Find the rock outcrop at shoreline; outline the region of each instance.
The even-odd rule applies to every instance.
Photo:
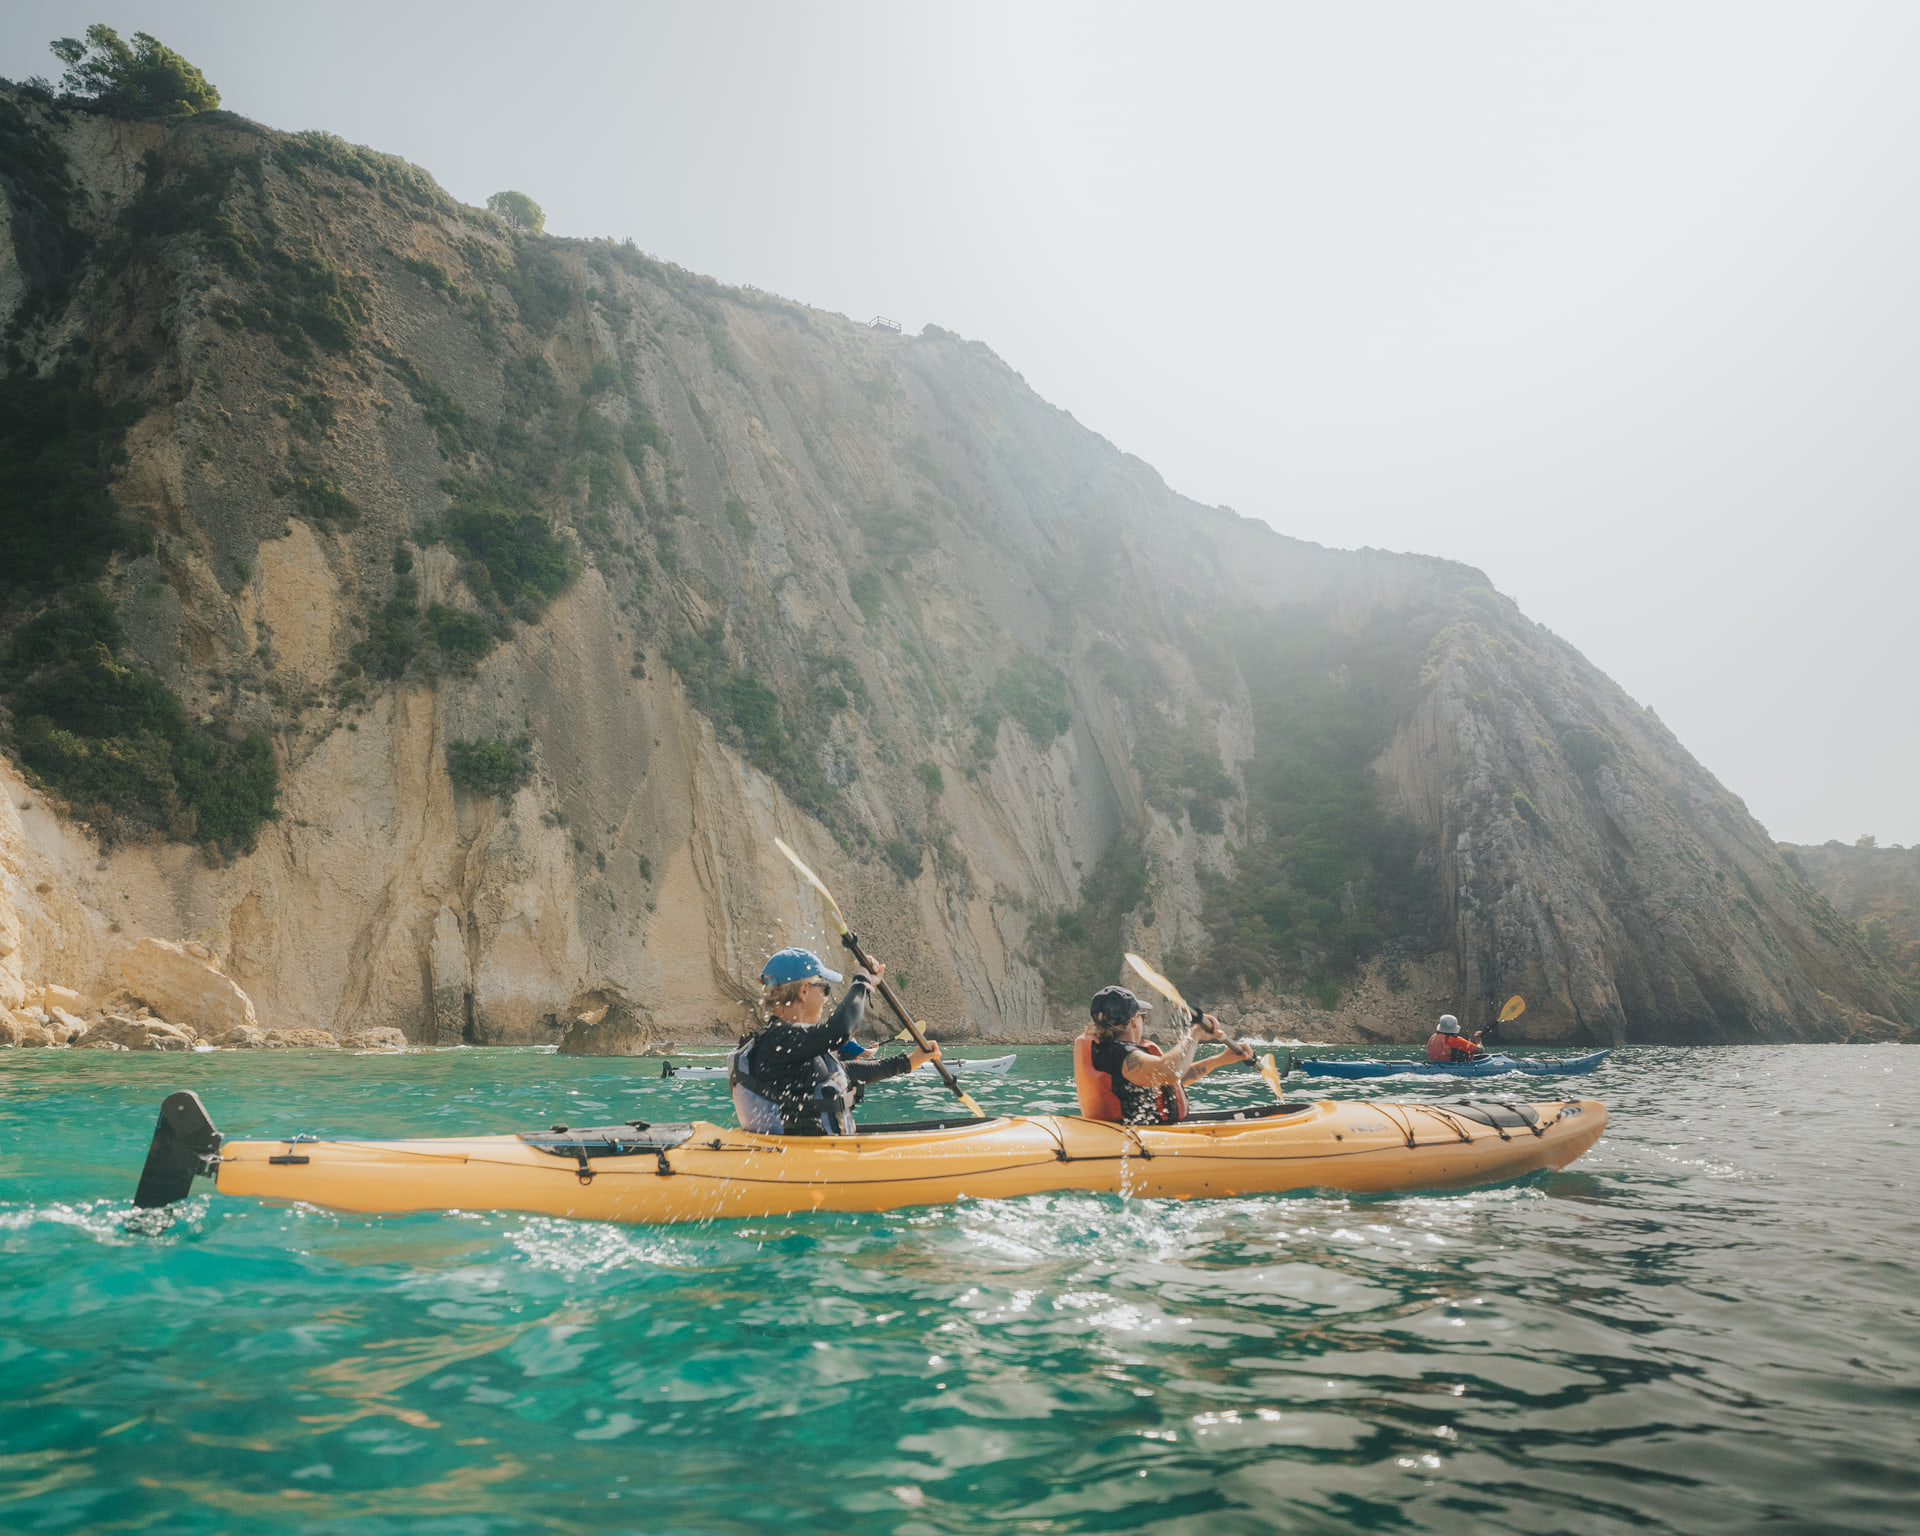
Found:
[[[422,171],[322,135],[285,136],[222,112],[154,123],[59,112],[7,93],[15,144],[0,273],[21,329],[0,378],[24,421],[54,392],[93,436],[61,447],[98,471],[123,530],[76,585],[25,590],[0,619],[0,691],[11,760],[0,767],[0,1008],[48,977],[105,998],[141,934],[161,935],[229,983],[275,1031],[393,1029],[415,1044],[546,1043],[621,1051],[737,1034],[764,954],[792,941],[831,949],[817,900],[773,848],[779,836],[803,850],[944,1041],[1062,1039],[1123,946],[1196,978],[1204,997],[1316,1040],[1409,1038],[1438,1011],[1484,1017],[1512,990],[1531,1003],[1516,1042],[1864,1038],[1909,1031],[1917,1011],[1847,925],[1831,923],[1742,806],[1648,713],[1464,566],[1419,556],[1326,550],[1172,493],[1151,470],[1040,399],[988,349],[935,328],[908,338],[698,276],[615,243],[530,237],[450,200]],[[86,779],[84,743],[56,723],[58,669],[88,653],[151,702],[178,752],[229,767],[153,792]],[[22,256],[53,240],[77,254],[58,285]],[[154,1009],[220,1007],[227,1036],[253,1028],[218,991]]]

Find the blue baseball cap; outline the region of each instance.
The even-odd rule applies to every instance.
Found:
[[[842,974],[829,969],[813,951],[798,947],[788,947],[769,957],[759,978],[764,985],[775,986],[811,978],[818,978],[835,983],[843,981]]]

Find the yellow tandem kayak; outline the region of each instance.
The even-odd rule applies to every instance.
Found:
[[[1403,1103],[1316,1101],[1205,1115],[1168,1127],[1128,1127],[1057,1114],[874,1125],[848,1137],[777,1137],[706,1123],[567,1128],[532,1134],[398,1140],[222,1140],[195,1094],[182,1092],[164,1102],[135,1204],[154,1207],[185,1196],[196,1173],[214,1173],[218,1192],[363,1212],[495,1209],[629,1223],[661,1223],[819,1211],[856,1212],[1069,1190],[1188,1200],[1320,1188],[1372,1193],[1492,1184],[1572,1162],[1598,1141],[1608,1118],[1599,1101]]]

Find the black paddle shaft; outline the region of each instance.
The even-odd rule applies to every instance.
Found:
[[[1183,1004],[1189,1013],[1193,1022],[1197,1023],[1208,1011],[1202,1006],[1190,1003]],[[1238,1058],[1246,1062],[1252,1062],[1257,1059],[1253,1053]],[[1230,1039],[1226,1043],[1238,1056],[1237,1042]]]
[[[891,985],[882,977],[874,977],[874,985],[922,1050],[929,1048],[927,1039]],[[842,935],[842,943],[861,967],[871,974],[873,970],[873,962],[860,945],[856,935],[846,930]],[[961,1092],[955,1078],[944,1062],[936,1057],[932,1063],[948,1089],[958,1097]]]

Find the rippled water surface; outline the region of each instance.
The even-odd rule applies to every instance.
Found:
[[[1082,1196],[646,1230],[505,1214],[368,1218],[197,1194],[163,1236],[128,1232],[129,1198],[161,1095],[195,1087],[227,1134],[459,1134],[641,1118],[727,1117],[724,1083],[661,1083],[647,1064],[475,1050],[410,1056],[5,1054],[0,1069],[0,1530],[197,1532],[1244,1531],[1786,1532],[1915,1530],[1920,1357],[1915,1049],[1829,1046],[1621,1053],[1575,1088],[1610,1105],[1608,1136],[1572,1170],[1485,1192],[1370,1198],[1307,1194],[1179,1205]],[[1012,1078],[970,1084],[989,1109],[1068,1108],[1066,1051],[1027,1049]],[[1418,1080],[1314,1085],[1338,1097],[1553,1096],[1554,1083],[1507,1078],[1467,1085]],[[889,1083],[869,1094],[870,1119],[937,1111],[939,1086]],[[1208,1105],[1263,1099],[1257,1080],[1217,1075],[1198,1091]]]

